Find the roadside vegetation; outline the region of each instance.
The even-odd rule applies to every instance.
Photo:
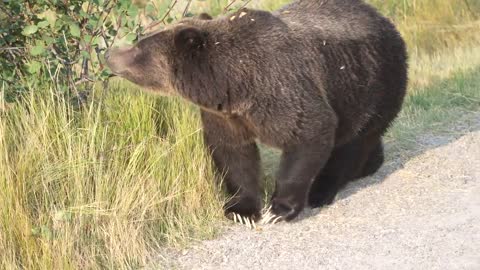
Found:
[[[224,221],[221,208],[224,198],[215,183],[210,160],[203,148],[202,133],[197,109],[176,98],[157,97],[143,92],[127,82],[110,79],[109,83],[87,81],[88,88],[79,84],[77,91],[69,91],[72,85],[70,80],[57,80],[58,76],[43,76],[56,56],[44,55],[29,55],[21,77],[4,73],[0,85],[0,205],[0,269],[129,269],[142,267],[150,261],[158,247],[183,245],[194,239],[213,238]],[[385,139],[392,149],[405,149],[412,147],[416,133],[448,130],[448,126],[480,108],[480,2],[471,0],[385,0],[370,0],[381,12],[394,20],[408,43],[410,56],[410,86],[404,109]],[[169,7],[175,6],[169,17],[173,22],[183,14],[192,15],[205,11],[218,15],[228,7],[234,9],[244,5],[274,10],[289,0],[271,0],[237,1],[231,5],[224,0],[157,1],[158,18],[162,19]],[[88,73],[100,81],[107,78],[92,46]],[[263,152],[269,179],[276,162],[277,153],[266,148]],[[81,80],[85,72],[81,67],[87,54],[79,52],[78,68],[71,69]],[[0,24],[3,28],[11,14],[0,7]],[[140,31],[133,25],[122,30],[126,39],[135,39],[130,33]],[[86,35],[78,36],[74,25],[72,40],[82,40]],[[145,8],[150,1],[132,1]],[[41,45],[27,41],[30,50]],[[133,7],[130,14],[139,16]],[[70,23],[66,29],[72,34]],[[67,84],[65,88],[57,87],[63,83]]]

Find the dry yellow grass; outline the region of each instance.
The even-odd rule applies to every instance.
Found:
[[[76,110],[63,99],[57,98],[51,90],[36,90],[29,96],[0,117],[0,268],[49,269],[135,268],[145,264],[151,253],[157,246],[167,244],[180,244],[193,237],[202,238],[212,236],[217,228],[211,225],[220,218],[222,198],[214,183],[209,158],[203,150],[200,125],[193,109],[175,100],[164,101],[115,86],[100,102],[94,100],[83,110]]]

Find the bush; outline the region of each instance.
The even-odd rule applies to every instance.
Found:
[[[156,5],[154,1],[106,0],[78,1],[44,0],[6,0],[0,8],[0,52],[0,79],[4,88],[8,90],[7,98],[12,98],[16,93],[29,87],[40,81],[50,81],[60,91],[77,93],[81,90],[91,88],[90,82],[102,81],[110,76],[109,70],[104,67],[102,58],[103,52],[115,42],[123,42],[132,43],[145,31],[161,23],[167,23],[173,20],[171,9],[176,2],[167,1],[160,5]]]

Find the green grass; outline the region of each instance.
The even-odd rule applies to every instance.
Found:
[[[177,99],[156,97],[133,90],[130,84],[114,82],[109,91],[97,89],[83,109],[58,96],[47,84],[40,84],[16,104],[7,104],[0,96],[0,269],[130,269],[142,266],[149,262],[159,246],[170,245],[183,245],[193,239],[202,239],[214,236],[222,219],[221,206],[224,199],[213,179],[211,163],[204,150],[197,110]],[[407,149],[419,133],[448,131],[449,125],[480,108],[480,46],[476,39],[480,30],[475,13],[480,14],[480,2],[471,0],[468,9],[465,0],[440,1],[428,0],[383,1],[373,0],[385,14],[394,19],[408,42],[410,53],[410,87],[403,111],[386,137],[387,143],[395,149]],[[193,1],[197,10],[220,12],[227,1]],[[263,149],[267,178],[272,179],[278,152]],[[251,6],[273,9],[288,1],[280,0],[252,1]]]

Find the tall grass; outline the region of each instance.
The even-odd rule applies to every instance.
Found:
[[[480,1],[474,0],[411,0],[395,1],[369,0],[369,2],[378,7],[381,12],[394,20],[407,43],[410,50],[410,55],[429,54],[444,49],[452,49],[460,45],[474,44],[480,41]]]
[[[176,99],[159,98],[133,90],[130,84],[114,82],[109,90],[97,89],[85,107],[78,107],[62,97],[46,83],[41,83],[16,104],[6,104],[0,96],[0,269],[128,269],[141,267],[147,263],[158,246],[168,244],[182,244],[193,238],[205,238],[215,234],[221,216],[222,195],[214,181],[210,160],[203,147],[197,110]],[[409,94],[403,111],[387,138],[388,142],[399,142],[402,147],[418,132],[429,130],[480,106],[480,47],[476,46],[479,30],[480,2],[469,0],[402,0],[369,0],[395,21],[408,43],[411,56],[411,78]],[[227,0],[193,1],[194,12],[206,11],[216,14],[221,13]],[[257,0],[250,3],[251,7],[273,9],[289,1],[283,0]],[[277,155],[264,151],[268,173],[274,168]]]
[[[165,243],[179,243],[193,237],[210,237],[215,231],[212,222],[219,219],[222,199],[213,181],[209,160],[203,149],[200,126],[193,109],[175,100],[156,99],[151,96],[129,91],[121,87],[114,87],[111,92],[96,94],[96,98],[83,110],[78,110],[50,90],[34,89],[31,94],[0,118],[0,269],[22,268],[27,269],[48,269],[135,268],[145,264],[154,248]]]

